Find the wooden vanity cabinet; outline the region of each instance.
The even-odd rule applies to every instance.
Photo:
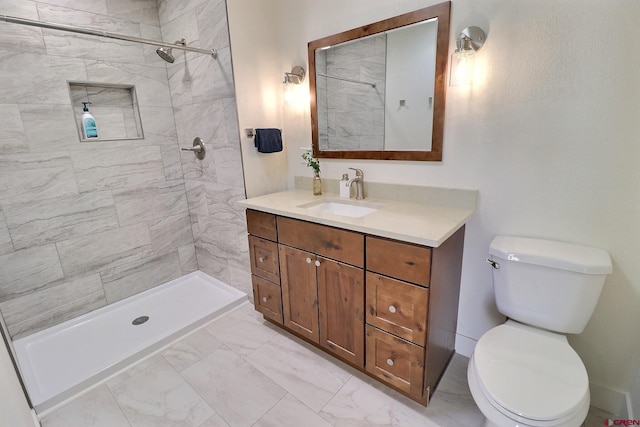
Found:
[[[437,248],[433,248],[247,209],[247,216],[255,307],[269,320],[322,348],[425,406],[454,352],[464,233],[464,225]]]
[[[426,405],[432,392],[447,366],[454,350],[464,234],[464,226],[437,248],[432,248],[374,236],[366,236],[366,371],[386,383],[405,393],[410,397]]]
[[[364,238],[362,234],[278,216],[278,228],[284,325],[299,334],[323,347],[329,352],[359,367],[364,368],[364,277],[363,262]]]

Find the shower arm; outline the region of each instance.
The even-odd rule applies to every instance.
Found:
[[[173,44],[161,42],[153,40],[103,31],[68,25],[34,20],[6,15],[0,15],[0,20],[5,22],[45,28],[96,36],[121,40],[152,45],[182,50],[210,55],[217,60],[217,52],[215,48],[211,50],[196,48],[185,45]]]

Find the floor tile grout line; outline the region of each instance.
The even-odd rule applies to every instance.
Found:
[[[215,415],[219,416],[228,426],[232,426],[231,425],[211,402],[209,402],[189,380],[182,375],[182,372],[201,362],[199,361],[191,365],[189,368],[182,369],[184,370],[178,373],[178,374],[188,385],[200,398],[203,402],[207,404],[207,406],[213,410],[214,414],[213,414],[202,422],[200,425],[212,418]]]
[[[254,422],[253,421],[252,426],[254,426],[263,418],[274,408],[283,400],[288,396],[292,394],[283,388],[286,392],[284,396],[277,401],[268,409]]]
[[[134,427],[131,420],[128,418],[120,403],[115,395],[108,385],[105,383],[103,384],[109,393],[112,397],[114,401],[117,405],[120,412],[129,425],[130,427]]]

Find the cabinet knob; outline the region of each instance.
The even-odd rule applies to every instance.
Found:
[[[262,300],[265,304],[267,302],[269,298],[265,296],[265,297],[262,298]]]
[[[306,261],[309,265],[312,261],[311,258],[307,257],[306,260]]]
[[[392,305],[388,307],[388,311],[393,314],[394,312],[395,314],[397,310],[395,306],[393,305]]]
[[[321,261],[316,260],[315,262],[315,266],[319,267],[321,263],[319,262]]]
[[[259,257],[258,260],[261,264],[262,263],[265,261],[265,257]]]
[[[389,366],[393,366],[394,364],[394,363],[393,359],[390,358],[386,360],[386,362]]]

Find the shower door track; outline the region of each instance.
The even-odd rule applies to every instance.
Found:
[[[95,36],[127,41],[158,46],[211,55],[215,59],[217,59],[217,49],[202,49],[179,44],[173,44],[131,36],[108,32],[108,31],[97,30],[70,25],[39,21],[23,18],[6,15],[0,15],[0,20],[5,22],[38,27]]]

